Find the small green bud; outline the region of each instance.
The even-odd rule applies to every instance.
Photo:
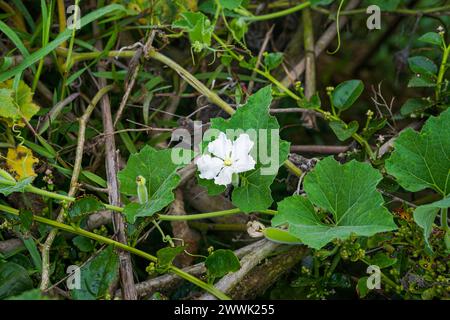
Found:
[[[137,188],[137,192],[140,205],[145,203],[148,202],[148,191],[146,185],[146,179],[142,176],[139,175],[136,179]]]

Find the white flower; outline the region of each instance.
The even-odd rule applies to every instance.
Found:
[[[196,164],[200,173],[200,178],[207,179],[214,179],[214,183],[218,185],[229,185],[232,181],[232,175],[235,173],[242,173],[254,169],[256,163],[250,154],[249,154],[254,144],[250,139],[249,134],[242,134],[233,142],[227,138],[225,134],[221,132],[218,138],[208,144],[208,151],[214,156],[208,155],[203,155],[196,160]]]
[[[250,237],[257,238],[264,236],[263,230],[265,229],[265,225],[258,221],[249,221],[247,224],[247,231]]]

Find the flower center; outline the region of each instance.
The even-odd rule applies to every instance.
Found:
[[[227,166],[231,166],[232,164],[232,160],[230,158],[226,158],[224,161],[224,165]]]

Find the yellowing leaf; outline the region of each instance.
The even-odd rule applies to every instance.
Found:
[[[13,90],[5,88],[0,88],[0,114],[2,118],[8,118],[15,119],[18,115],[17,108],[14,103],[13,94]]]
[[[7,80],[6,82],[0,83],[0,119],[2,119],[10,126],[16,124],[23,127],[25,124],[22,119],[23,118],[29,121],[39,110],[39,106],[33,103],[33,94],[30,87],[25,82],[21,81],[16,92],[12,89],[13,85],[13,80]]]
[[[38,163],[38,159],[34,157],[31,150],[23,146],[19,146],[16,148],[9,148],[7,154],[7,166],[11,171],[15,173],[17,180],[21,180],[28,177],[36,175],[33,168],[34,164]]]

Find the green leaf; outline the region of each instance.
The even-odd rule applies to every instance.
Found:
[[[283,59],[283,53],[281,52],[275,52],[271,53],[265,54],[264,59],[264,64],[268,70],[270,70],[274,69],[280,65],[282,63]]]
[[[435,80],[427,74],[417,74],[411,78],[408,83],[408,87],[432,87],[436,86]]]
[[[371,236],[377,233],[394,230],[396,226],[390,213],[383,205],[383,199],[380,193],[376,190],[376,186],[382,178],[381,174],[366,163],[361,163],[354,160],[342,166],[332,158],[328,157],[318,163],[314,169],[305,177],[304,186],[308,198],[296,195],[289,197],[278,203],[278,213],[272,220],[272,225],[277,226],[288,224],[290,234],[300,239],[307,245],[318,250],[334,239],[346,239],[353,234],[360,236]],[[325,223],[315,211],[313,204],[319,208],[332,214],[332,224]]]
[[[232,195],[232,203],[246,213],[267,209],[273,202],[270,187],[276,176],[279,168],[286,159],[289,151],[289,143],[279,138],[279,125],[275,117],[269,115],[269,110],[272,100],[271,87],[269,86],[261,89],[249,98],[245,105],[237,109],[230,119],[214,118],[211,121],[211,129],[216,129],[227,134],[233,141],[237,132],[248,133],[251,139],[256,139],[252,153],[253,158],[257,161],[255,169],[244,173],[240,175],[240,185],[234,188]],[[266,159],[262,159],[261,154],[267,155]],[[231,138],[226,130],[234,134]],[[260,141],[265,138],[266,144]]]
[[[401,0],[372,0],[368,1],[369,6],[370,5],[375,5],[379,6],[382,11],[392,11],[398,8],[399,4],[400,4]]]
[[[220,249],[215,251],[210,255],[209,255],[205,261],[205,266],[208,271],[208,275],[213,278],[219,278],[224,276],[230,272],[234,272],[240,269],[240,264],[239,260],[236,256],[233,251],[224,249]]]
[[[232,31],[233,37],[238,41],[242,40],[245,34],[247,33],[248,29],[248,25],[244,18],[235,18],[231,21],[230,26],[230,27]]]
[[[114,251],[113,246],[109,246],[95,257],[84,265],[80,270],[81,282],[81,288],[71,290],[72,298],[76,300],[96,300],[105,296],[111,283],[117,278],[119,261],[118,257]]]
[[[367,284],[368,278],[367,276],[365,277],[359,278],[357,284],[357,292],[359,297],[362,298],[366,297],[370,290],[369,291]]]
[[[166,207],[174,200],[174,196],[173,191],[178,185],[180,178],[176,171],[183,165],[175,164],[171,157],[172,149],[158,150],[146,145],[140,152],[130,156],[126,167],[118,173],[118,177],[120,184],[120,189],[121,193],[131,196],[138,196],[137,192],[136,177],[143,176],[146,180],[146,186],[148,193],[148,201],[142,204],[136,203],[131,203],[125,206],[124,212],[129,222],[134,223],[137,217],[145,217],[150,216]]]
[[[428,188],[433,189],[445,197],[450,193],[450,132],[449,128],[450,124],[450,109],[447,109],[437,117],[431,116],[425,124],[420,133],[409,128],[403,131],[396,140],[394,144],[395,149],[391,156],[386,162],[386,169],[389,174],[395,177],[401,186],[409,191],[416,192]]]
[[[318,93],[315,93],[309,100],[305,98],[300,98],[302,99],[298,100],[298,104],[300,108],[311,109],[320,109],[321,105],[321,102],[320,97]]]
[[[369,259],[369,260],[370,265],[375,265],[379,267],[381,269],[386,268],[392,266],[396,264],[398,260],[396,258],[392,258],[387,255],[387,254],[383,252],[379,252]]]
[[[26,269],[20,265],[12,262],[7,262],[5,263],[0,263],[0,299],[4,299],[8,297],[17,295],[33,287],[33,283]]]
[[[12,125],[12,123],[19,122],[19,124],[24,125],[21,119],[24,118],[28,121],[39,111],[40,107],[33,103],[33,93],[28,85],[24,81],[20,81],[16,92],[13,89],[13,80],[9,80],[3,83],[0,83],[0,102],[6,103],[6,105],[0,107],[0,117],[7,118],[9,124]],[[11,108],[11,103],[13,104]],[[9,98],[6,96],[9,95]]]
[[[46,296],[42,295],[41,290],[39,289],[33,289],[24,292],[18,295],[17,295],[7,298],[7,300],[47,300],[50,299]]]
[[[77,236],[72,239],[73,244],[81,251],[84,252],[90,252],[94,251],[95,247],[92,241],[88,238],[81,236]]]
[[[266,239],[267,239],[273,242],[285,244],[302,244],[301,240],[296,237],[292,236],[288,231],[276,228],[269,227],[267,228],[266,228],[262,231]]]
[[[387,123],[387,119],[385,118],[373,118],[375,119],[371,119],[367,127],[363,131],[363,137],[367,139],[368,140],[377,132],[384,128],[385,127]]]
[[[180,15],[181,17],[179,20],[175,21],[172,25],[173,28],[179,28],[184,29],[188,32],[190,41],[193,46],[197,43],[201,44],[204,46],[210,46],[211,42],[212,32],[214,31],[214,27],[211,22],[203,13],[199,12],[185,12]]]
[[[435,45],[442,46],[443,42],[443,41],[441,37],[438,33],[434,32],[428,32],[420,37],[418,40],[419,41]]]
[[[220,5],[225,9],[232,10],[237,8],[241,5],[242,1],[243,0],[219,0]]]
[[[2,182],[2,178],[0,178],[0,193],[1,193],[6,196],[10,195],[11,193],[18,192],[24,192],[25,187],[26,187],[31,184],[34,178],[33,176],[26,178],[19,181],[14,185],[12,186],[2,185],[1,180]]]
[[[434,62],[426,57],[422,56],[415,56],[408,59],[408,63],[410,68],[414,73],[423,74],[433,75],[437,73],[438,69],[438,68]]]
[[[310,2],[312,6],[325,6],[330,4],[334,2],[336,0],[311,0]]]
[[[431,103],[425,99],[415,98],[411,98],[406,101],[402,106],[400,111],[401,115],[405,116],[414,113],[420,113],[424,111],[429,107],[431,106]]]
[[[185,246],[179,246],[177,247],[166,247],[158,250],[157,253],[157,257],[158,259],[156,268],[157,272],[162,273],[166,272],[172,263],[176,256],[180,254],[185,250]]]
[[[72,221],[78,221],[88,215],[99,211],[105,209],[104,204],[97,199],[96,197],[92,196],[86,196],[79,198],[74,202],[73,202],[68,211],[68,215]]]
[[[18,110],[14,103],[13,94],[14,96],[14,91],[11,89],[4,88],[0,88],[0,114],[2,118],[13,119],[17,119],[18,117]]]
[[[329,124],[331,128],[336,135],[340,141],[344,141],[350,138],[353,134],[357,133],[358,129],[359,129],[359,125],[357,121],[353,121],[348,124],[348,125],[342,121],[333,121],[329,123]]]
[[[426,248],[429,252],[433,252],[431,245],[429,242],[429,237],[432,231],[433,224],[440,209],[450,208],[450,197],[446,198],[441,200],[430,204],[420,206],[415,209],[413,214],[415,222],[423,229],[423,231]]]
[[[342,111],[347,109],[352,106],[364,90],[364,86],[361,80],[350,80],[342,83],[337,86],[333,92],[331,98],[334,106],[338,109]]]
[[[209,180],[200,178],[197,173],[198,184],[204,187],[207,189],[208,195],[213,196],[218,195],[225,191],[227,188],[226,186],[220,185],[216,185],[214,182],[214,180]]]
[[[33,213],[29,210],[21,210],[20,213],[19,218],[21,223],[21,227],[26,231],[29,231],[32,225],[33,221]]]

